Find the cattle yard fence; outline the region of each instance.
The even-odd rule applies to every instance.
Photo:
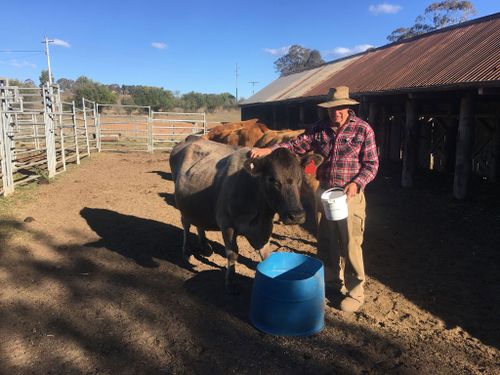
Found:
[[[0,78],[0,195],[8,195],[14,192],[16,186],[35,180],[49,180],[67,169],[68,164],[80,164],[81,159],[103,151],[128,152],[141,152],[168,151],[177,143],[190,134],[207,134],[206,113],[158,112],[147,106],[114,105],[97,103],[83,98],[80,103],[61,101],[61,91],[58,85],[46,85],[41,88],[10,86],[8,80]]]

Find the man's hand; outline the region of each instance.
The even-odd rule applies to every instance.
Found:
[[[358,186],[356,183],[352,182],[351,182],[344,188],[344,192],[346,193],[348,199],[352,198],[353,197],[358,194]]]
[[[272,152],[272,148],[252,148],[249,152],[249,156],[252,158],[256,158],[263,157],[268,155]]]

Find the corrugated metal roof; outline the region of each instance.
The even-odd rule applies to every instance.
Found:
[[[242,103],[242,105],[264,102],[289,100],[302,97],[306,93],[338,72],[354,61],[362,56],[357,55],[315,68],[301,72],[278,78],[262,89],[254,95]]]
[[[492,83],[500,87],[500,12],[489,16],[425,34],[412,39],[378,48],[350,58],[337,61],[312,70],[279,78],[250,98],[245,104],[280,101],[305,97],[320,97],[326,95],[329,88],[344,85],[349,86],[352,94],[364,94],[403,91],[425,88],[449,87],[468,84]],[[320,74],[321,70],[329,74]]]

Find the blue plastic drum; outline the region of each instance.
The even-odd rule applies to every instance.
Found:
[[[252,291],[250,311],[250,321],[258,329],[266,333],[282,336],[301,336],[310,335],[321,331],[324,326],[324,306],[325,300],[324,277],[324,270],[322,262],[317,259],[296,253],[276,252],[258,265]]]

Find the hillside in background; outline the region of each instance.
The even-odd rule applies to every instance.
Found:
[[[159,87],[138,85],[103,84],[81,75],[77,80],[62,78],[53,81],[60,87],[62,100],[66,102],[76,101],[77,107],[82,102],[82,98],[102,104],[118,104],[124,106],[113,111],[130,114],[142,111],[134,106],[143,107],[150,107],[154,111],[195,112],[204,112],[214,114],[221,113],[224,118],[228,117],[232,119],[237,115],[233,112],[238,112],[236,121],[240,120],[238,102],[232,94],[226,92],[217,94],[209,93],[190,92],[183,94]],[[22,81],[15,79],[9,79],[10,86],[31,87],[37,87],[33,80]],[[48,72],[42,71],[40,78],[40,87],[48,82]],[[220,118],[220,114],[214,117]]]

